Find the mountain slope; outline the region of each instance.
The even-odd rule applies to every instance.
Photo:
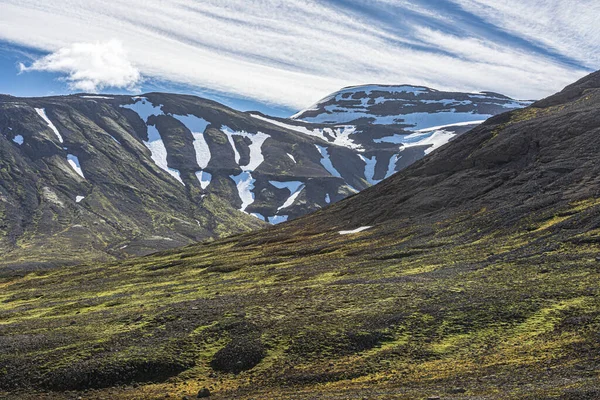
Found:
[[[524,399],[597,399],[600,393],[600,297],[598,260],[600,216],[597,137],[600,132],[600,72],[529,108],[498,116],[384,182],[307,217],[260,231],[114,264],[67,268],[19,277],[7,277],[2,281],[0,343],[6,351],[0,353],[0,385],[10,398],[41,398],[35,389],[54,390],[47,397],[68,398],[74,394],[63,390],[87,390],[86,398],[158,398],[193,395],[206,386],[213,398],[280,399],[326,398],[413,399],[419,398]]]
[[[270,117],[257,113],[241,113],[215,102],[192,96],[153,93],[138,97],[83,95],[28,99],[0,96],[0,170],[2,174],[0,185],[0,249],[4,256],[0,265],[11,268],[33,268],[142,254],[260,227],[260,221],[278,223],[315,211],[372,185],[400,170],[470,127],[463,125],[406,132],[401,125],[314,124]],[[432,123],[446,120],[432,110]]]
[[[163,172],[144,143],[145,127],[140,121],[103,103],[86,99],[68,98],[22,99],[3,97],[0,102],[0,171],[2,178],[0,185],[3,263],[32,267],[43,266],[47,259],[51,265],[128,254],[142,254],[258,227],[261,223],[236,211],[232,206],[215,196],[203,198],[199,187],[184,186]]]

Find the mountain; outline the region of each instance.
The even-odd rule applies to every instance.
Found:
[[[468,398],[473,399],[597,399],[600,394],[600,299],[598,255],[600,248],[600,162],[600,75],[599,71],[566,88],[563,92],[525,108],[496,116],[380,184],[305,217],[259,231],[111,264],[72,267],[3,278],[0,299],[0,386],[8,399],[69,398],[82,394],[87,398],[180,398],[209,392],[214,399],[330,399],[353,398],[386,399]]]
[[[367,125],[399,125],[408,130],[419,130],[439,126],[470,122],[476,125],[497,114],[530,105],[532,101],[518,101],[497,93],[489,92],[474,93],[446,92],[420,86],[404,85],[397,86],[387,85],[363,85],[345,88],[326,97],[315,104],[291,117],[295,120],[316,123]]]
[[[405,108],[418,110],[419,126],[410,128],[395,121],[366,121],[340,124],[308,123],[297,120],[273,118],[259,113],[241,113],[215,102],[191,96],[156,93],[133,97],[84,94],[43,98],[0,97],[0,250],[4,256],[0,265],[11,268],[36,268],[144,254],[260,227],[262,222],[279,223],[315,211],[372,185],[406,167],[468,128],[461,125],[443,128],[432,125],[469,121],[503,110],[525,105],[498,95],[445,94],[428,89],[427,102],[439,95],[445,99],[427,109],[412,106],[411,91],[421,90],[404,87],[404,92],[393,91],[394,104],[405,102]],[[473,99],[456,114],[444,110],[456,103],[467,103],[465,96]],[[404,119],[413,114],[397,109]],[[362,90],[352,96],[367,96]],[[370,96],[381,93],[370,90]],[[373,116],[381,113],[373,108]]]
[[[76,96],[25,99],[3,96],[0,101],[0,221],[2,264],[14,267],[32,268],[77,263],[93,259],[109,259],[115,256],[142,254],[261,227],[260,221],[236,211],[233,205],[216,196],[204,193],[199,183],[184,185],[184,181],[168,166],[165,158],[170,157],[175,165],[193,149],[190,138],[189,149],[185,134],[165,137],[173,148],[178,147],[183,150],[178,154],[167,155],[162,140],[154,140],[155,130],[147,130],[146,125],[136,113],[118,104],[109,104],[96,97]],[[199,169],[194,163],[193,167],[181,170],[183,174],[189,174],[193,168]],[[128,96],[125,102],[134,103]]]

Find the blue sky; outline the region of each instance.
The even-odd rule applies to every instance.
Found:
[[[28,65],[48,54],[47,52],[32,49],[5,42],[0,42],[0,93],[23,97],[32,97],[62,95],[81,92],[81,90],[72,89],[64,79],[65,73],[42,71],[33,71],[21,73],[19,67],[21,63]],[[155,91],[160,92],[191,94],[211,99],[241,111],[259,111],[272,116],[287,117],[297,112],[297,109],[269,102],[258,101],[249,97],[237,96],[233,93],[225,93],[194,85],[180,84],[148,76],[143,78],[139,85],[133,90],[117,87],[108,87],[103,90],[93,91],[100,93],[121,94],[146,93]]]
[[[600,30],[595,20],[600,13],[600,2],[595,0],[278,0],[114,0],[0,0],[0,92],[21,96],[37,96],[78,92],[121,93],[165,91],[195,94],[213,99],[242,110],[257,110],[274,115],[288,116],[342,87],[367,83],[424,85],[443,90],[494,91],[524,99],[540,98],[559,90],[567,84],[600,67]]]

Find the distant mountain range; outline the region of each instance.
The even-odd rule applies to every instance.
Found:
[[[151,93],[137,97],[87,94],[41,98],[0,97],[0,247],[4,266],[34,268],[99,259],[138,255],[257,228],[266,223],[280,223],[320,209],[373,185],[401,170],[491,116],[530,104],[493,93],[451,93],[415,86],[361,86],[341,90],[289,119],[276,118],[255,112],[239,112],[218,103],[192,96],[158,93]]]

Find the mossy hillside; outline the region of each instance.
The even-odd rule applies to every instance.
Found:
[[[0,192],[2,196],[0,218],[0,233],[3,256],[0,262],[3,275],[15,270],[30,270],[93,261],[101,261],[148,253],[247,230],[261,226],[260,221],[238,212],[226,199],[213,199],[210,209],[219,211],[217,217],[203,206],[202,196],[204,192],[193,172],[198,169],[193,151],[191,134],[174,119],[159,118],[157,123],[164,132],[165,143],[173,148],[169,162],[174,166],[187,165],[181,172],[188,184],[184,186],[168,176],[150,158],[150,152],[142,143],[146,127],[136,114],[128,113],[121,107],[71,96],[52,98],[23,100],[23,104],[18,106],[11,102],[1,104],[0,139]],[[44,108],[64,139],[62,144],[33,108]],[[67,154],[76,155],[84,171],[85,180],[67,163]],[[25,138],[22,146],[11,141],[11,135],[18,134]],[[237,197],[232,191],[230,198]]]
[[[1,358],[7,372],[0,378],[4,389],[33,387],[45,390],[97,388],[86,395],[94,399],[114,395],[124,398],[158,398],[196,393],[202,386],[211,387],[214,398],[286,398],[364,396],[371,398],[422,398],[432,395],[446,395],[457,387],[467,391],[462,396],[489,398],[566,398],[565,393],[589,393],[597,387],[599,362],[596,335],[600,326],[598,243],[573,243],[583,234],[577,229],[564,230],[560,224],[584,220],[600,211],[596,198],[571,204],[553,213],[569,217],[555,224],[548,210],[530,215],[508,231],[486,229],[488,221],[500,217],[496,211],[475,210],[471,218],[461,215],[438,222],[434,226],[409,224],[404,221],[381,225],[356,235],[342,236],[335,231],[294,236],[273,228],[253,236],[241,236],[116,264],[75,267],[3,280],[0,301],[0,329],[6,351]],[[239,349],[231,354],[253,354],[248,365],[227,352],[227,348]],[[113,388],[114,384],[135,382],[146,384]],[[14,372],[20,367],[29,374]],[[61,397],[60,391],[48,396]]]

